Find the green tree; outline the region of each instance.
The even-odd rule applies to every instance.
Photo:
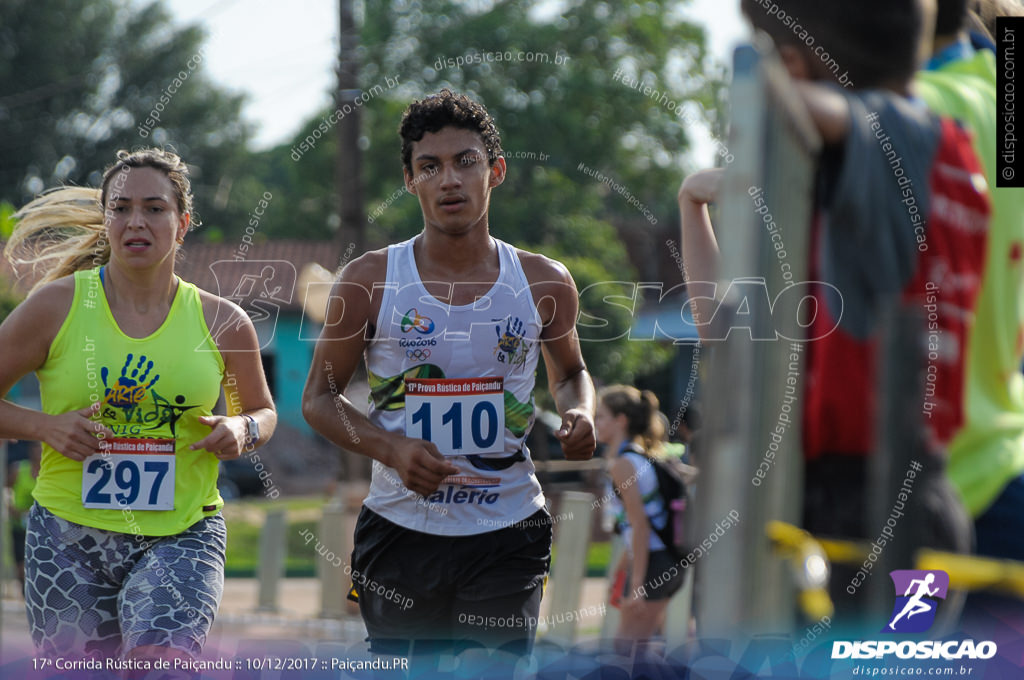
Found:
[[[161,1],[140,7],[121,0],[6,0],[0,6],[0,120],[4,133],[0,141],[0,198],[21,205],[43,189],[65,183],[98,185],[102,169],[111,162],[117,149],[156,145],[175,149],[191,166],[197,213],[213,228],[237,224],[251,206],[232,201],[231,190],[236,173],[247,164],[247,130],[240,118],[241,97],[221,92],[205,75],[202,62],[203,31],[197,27],[175,28]]]
[[[2,322],[21,301],[21,296],[11,289],[11,282],[0,274],[0,322]],[[7,202],[0,201],[0,251],[4,242],[9,237],[16,223],[13,218],[14,206]]]
[[[261,220],[257,238],[322,239],[331,238],[338,225],[334,177],[336,135],[332,133],[313,141],[315,145],[297,161],[293,160],[292,150],[316,128],[327,111],[305,122],[293,141],[270,150],[253,155],[247,175],[238,185],[236,195],[239,201],[243,196],[252,210],[263,191],[270,191],[274,197]],[[245,222],[235,228],[239,233]]]
[[[16,224],[16,221],[13,216],[16,208],[10,203],[5,201],[0,201],[0,243],[5,242],[10,236]]]
[[[12,290],[6,281],[0,279],[0,324],[7,317],[22,300],[22,297]]]
[[[512,0],[490,4],[429,0],[415,2],[395,1],[368,6],[364,34],[366,56],[363,74],[366,89],[399,75],[403,84],[399,91],[408,98],[449,86],[481,98],[497,118],[514,172],[510,173],[505,192],[530,199],[496,204],[492,221],[512,231],[512,240],[537,243],[550,227],[551,220],[569,213],[599,214],[621,229],[650,230],[651,222],[625,197],[581,171],[586,167],[607,176],[647,207],[659,225],[675,214],[674,189],[678,184],[680,163],[689,143],[689,120],[700,119],[701,106],[717,121],[716,92],[705,72],[707,58],[703,29],[681,18],[682,2],[612,3],[590,0],[573,3],[560,14],[552,14],[549,3],[532,0]],[[367,127],[370,156],[379,148],[393,159],[395,119]],[[645,86],[664,94],[656,99],[642,91]],[[690,118],[680,117],[679,110],[694,112]],[[537,157],[516,160],[523,152]],[[629,86],[635,79],[641,90]]]

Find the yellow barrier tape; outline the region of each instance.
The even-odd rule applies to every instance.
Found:
[[[1011,560],[1004,560],[925,549],[917,552],[916,568],[922,570],[942,570],[949,574],[951,588],[959,590],[971,590],[990,589],[1024,599],[1024,563]],[[862,563],[870,552],[867,542],[863,542],[835,539],[817,539],[807,532],[793,525],[778,521],[771,521],[766,526],[766,534],[778,547],[790,552],[797,551],[809,541],[820,546],[831,563],[858,565]]]

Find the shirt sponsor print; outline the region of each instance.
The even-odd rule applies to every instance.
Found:
[[[500,479],[496,477],[482,477],[467,475],[452,475],[442,481],[442,487],[427,497],[427,501],[433,503],[492,505],[498,501],[500,493],[492,489],[500,485]]]
[[[139,355],[137,359],[134,354],[128,353],[117,378],[113,380],[110,366],[101,367],[100,375],[104,386],[104,393],[102,415],[106,423],[117,436],[155,434],[176,436],[176,425],[185,412],[198,406],[186,404],[186,396],[180,393],[171,398],[163,397],[156,388],[161,376],[155,369],[155,362],[144,355]]]
[[[509,316],[504,319],[494,319],[497,323],[495,330],[498,340],[493,352],[498,361],[509,365],[515,368],[522,368],[525,364],[532,345],[525,340],[525,330],[523,321],[518,317]],[[504,322],[504,329],[501,323]]]

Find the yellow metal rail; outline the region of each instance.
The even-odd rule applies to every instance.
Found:
[[[811,620],[818,620],[833,613],[833,605],[827,591],[827,579],[830,563],[859,565],[867,558],[870,550],[868,542],[817,538],[799,527],[781,521],[771,521],[766,526],[766,533],[778,553],[792,564],[797,585],[800,589],[800,607]],[[942,570],[948,573],[950,588],[960,590],[992,590],[1024,600],[1024,563],[927,549],[917,551],[915,568],[922,570]]]

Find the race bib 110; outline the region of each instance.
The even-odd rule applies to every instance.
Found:
[[[433,442],[442,454],[449,456],[503,453],[505,423],[503,378],[499,377],[455,379],[406,379],[405,420],[406,436]]]
[[[105,509],[158,510],[170,510],[174,508],[175,458],[175,439],[151,439],[117,438],[104,441],[102,452],[89,457],[83,463],[82,503],[85,508]]]

